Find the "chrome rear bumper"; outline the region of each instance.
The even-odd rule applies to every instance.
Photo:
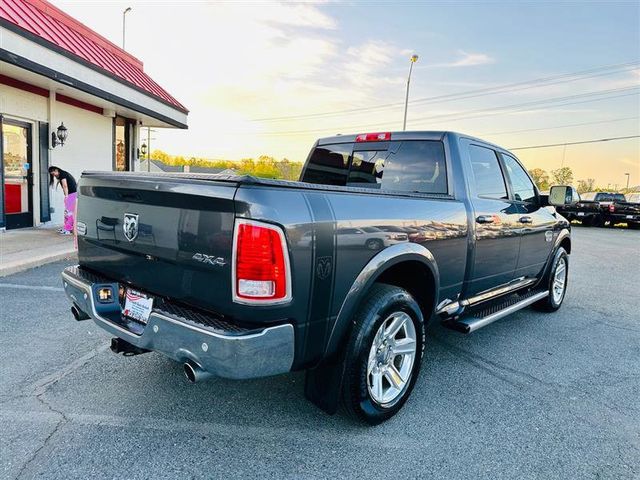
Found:
[[[131,344],[144,349],[160,352],[179,362],[192,362],[216,376],[237,379],[244,379],[274,375],[290,371],[294,357],[294,329],[290,323],[257,330],[244,330],[214,319],[203,321],[206,316],[195,312],[192,319],[188,309],[154,309],[149,318],[147,325],[136,324],[137,328],[134,332],[120,321],[120,305],[116,302],[105,304],[98,302],[96,293],[97,287],[118,284],[76,267],[68,267],[62,273],[64,290],[75,306],[90,316],[98,326]]]

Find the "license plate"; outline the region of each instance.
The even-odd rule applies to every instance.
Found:
[[[147,323],[153,307],[153,298],[141,292],[131,289],[126,289],[125,296],[125,304],[122,312],[124,316],[134,319],[145,324]]]
[[[579,216],[583,216],[586,214],[583,212],[578,212],[577,215]]]
[[[626,215],[626,219],[632,219],[635,217],[632,215]]]

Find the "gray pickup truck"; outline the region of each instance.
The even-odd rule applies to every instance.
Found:
[[[577,193],[570,187],[555,187],[543,198],[515,156],[494,144],[453,132],[388,132],[323,138],[313,146],[298,183],[242,176],[85,172],[80,180],[77,229],[79,264],[61,273],[75,320],[92,319],[113,336],[111,350],[130,356],[157,350],[183,364],[186,377],[193,383],[213,375],[241,380],[299,370],[306,370],[305,396],[325,411],[333,414],[341,403],[348,414],[374,425],[394,415],[408,398],[417,379],[426,341],[425,326],[432,319],[466,334],[529,305],[551,312],[561,307],[566,289],[571,240],[569,223],[550,206],[574,204]]]

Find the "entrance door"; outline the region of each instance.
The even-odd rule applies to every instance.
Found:
[[[25,123],[2,119],[2,157],[5,223],[6,229],[33,227],[33,172],[31,142],[31,126]]]
[[[115,171],[131,171],[131,143],[132,127],[133,121],[125,118],[117,116],[114,120],[114,164],[113,166]]]

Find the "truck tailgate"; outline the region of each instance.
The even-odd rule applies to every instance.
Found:
[[[81,267],[99,272],[115,281],[127,283],[144,292],[173,299],[196,306],[224,313],[231,303],[231,273],[232,239],[235,213],[234,196],[239,182],[230,177],[215,178],[194,176],[94,173],[84,173],[81,179],[78,206],[78,254]]]

